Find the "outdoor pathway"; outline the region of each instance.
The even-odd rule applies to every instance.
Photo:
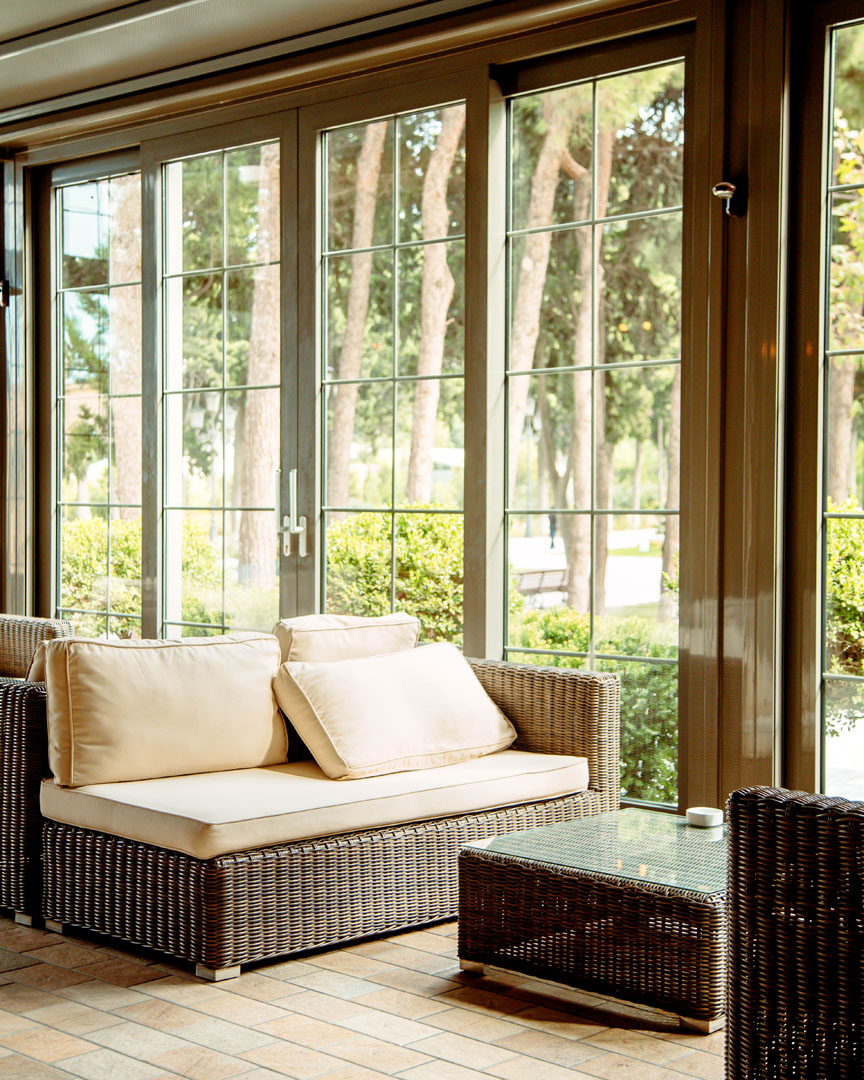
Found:
[[[23,927],[0,915],[0,1079],[21,1080],[166,1080],[183,1076],[195,1080],[280,1080],[285,1077],[355,1080],[397,1076],[406,1080],[657,1080],[722,1080],[723,1035],[680,1034],[635,1010],[621,1010],[619,1017],[597,1012],[598,998],[509,976],[479,980],[460,973],[455,957],[455,922],[282,962],[262,964],[238,978],[217,986],[196,980],[189,969],[148,954],[106,947],[104,939],[57,935]]]

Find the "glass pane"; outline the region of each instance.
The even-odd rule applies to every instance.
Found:
[[[387,251],[326,259],[325,278],[327,316],[327,377],[337,379],[382,377],[393,373],[393,253]]]
[[[682,200],[684,125],[684,63],[647,69],[600,80],[597,84],[598,95],[597,168],[599,176],[609,176],[607,185],[599,184],[597,194],[597,217],[621,213],[629,213],[679,205]]]
[[[460,373],[464,370],[464,242],[457,241],[445,244],[434,244],[400,250],[398,259],[399,271],[398,326],[399,330],[398,373],[402,375]]]
[[[165,187],[166,237],[165,260],[166,272],[171,274],[223,266],[223,176],[222,153],[216,153],[171,163],[165,169]]]
[[[107,638],[107,618],[96,614],[90,613],[71,612],[60,609],[58,613],[58,618],[69,621],[72,625],[74,635],[89,638]]]
[[[164,577],[166,622],[188,622],[222,626],[223,515],[221,511],[175,511],[165,511]]]
[[[640,515],[635,529],[629,515],[604,515],[596,518],[594,559],[595,571],[595,648],[598,653],[652,657],[676,658],[678,638],[677,591],[678,518]]]
[[[110,284],[115,285],[141,281],[141,182],[140,173],[114,178],[109,181],[110,219],[109,276]]]
[[[593,86],[590,82],[514,99],[511,106],[511,149],[512,229],[534,228],[588,219],[591,215],[592,113]]]
[[[64,293],[61,300],[63,324],[63,372],[64,394],[72,395],[84,388],[107,394],[109,387],[110,307],[108,290],[94,291]]]
[[[141,536],[141,510],[128,508],[113,511],[110,526],[110,611],[118,615],[141,616],[142,543]],[[137,633],[123,633],[133,627],[126,620],[112,618],[108,627],[114,636],[140,636],[140,627],[136,619],[134,627]]]
[[[396,505],[433,505],[456,509],[462,509],[464,485],[464,385],[461,379],[430,379],[417,382],[397,383],[396,490]]]
[[[399,203],[399,238],[402,242],[437,239],[451,234],[464,232],[465,122],[465,106],[460,104],[401,117],[398,121],[400,174]]]
[[[582,669],[586,667],[586,660],[581,657],[557,655],[548,655],[537,653],[508,651],[506,659],[513,663],[529,664],[535,666],[550,666],[560,668]]]
[[[223,325],[222,298],[223,284],[221,274],[168,279],[165,286],[166,311],[165,315],[166,337],[166,389],[217,387],[223,384]]]
[[[107,337],[110,378],[110,392],[115,395],[136,394],[141,392],[142,369],[141,364],[141,287],[137,285],[112,287],[107,298],[110,318]],[[67,294],[67,300],[71,298],[71,294]]]
[[[107,637],[114,639],[141,639],[141,620],[131,616],[112,616],[107,620],[108,628]]]
[[[325,502],[334,507],[364,506],[369,507],[384,507],[392,504],[393,434],[393,387],[391,382],[378,383],[345,383],[327,388],[327,418],[325,438],[325,458],[327,471]]]
[[[864,549],[864,518],[839,518],[826,521],[826,544],[825,579],[827,639],[827,671],[838,674],[864,676],[864,561],[861,556]]]
[[[365,248],[374,245],[390,243],[393,239],[393,148],[394,122],[392,118],[338,129],[327,133],[325,142],[327,199],[327,218],[326,241],[328,250]]]
[[[678,664],[656,664],[633,661],[598,661],[596,667],[601,671],[618,673],[621,677],[621,731],[622,797],[669,804],[677,802],[678,712]]]
[[[831,197],[831,220],[829,349],[864,349],[864,189],[834,193]],[[859,182],[864,182],[864,147],[859,152],[859,163],[862,173]]]
[[[106,503],[109,497],[108,478],[109,441],[108,434],[108,398],[83,390],[65,397],[62,410],[63,420],[61,476],[62,480],[61,494],[64,501],[87,503]]]
[[[61,513],[60,536],[62,556],[60,570],[60,606],[99,612],[106,609],[108,596],[108,524],[104,509],[85,507],[65,507]]]
[[[414,615],[421,621],[421,641],[449,641],[461,646],[462,635],[463,583],[463,515],[411,513],[395,515],[395,609]]]
[[[617,369],[609,366],[596,374],[595,434],[597,442],[595,461],[595,497],[597,507],[634,510],[678,509],[680,458],[680,365]],[[638,519],[634,517],[631,527],[638,528]]]
[[[172,394],[166,397],[165,433],[166,471],[166,503],[176,506],[206,506],[219,507],[223,505],[223,395],[217,392]]]
[[[140,397],[115,397],[110,399],[110,440],[111,458],[109,498],[112,504],[140,506],[142,498],[141,491],[142,447],[141,429],[142,405]]]
[[[279,607],[278,562],[278,547],[273,511],[266,512],[245,510],[226,514],[226,592],[225,599],[227,628],[270,631],[278,619]]]
[[[279,442],[280,394],[278,389],[237,391],[225,394],[226,505],[230,506],[274,509],[275,489],[275,472],[279,463]],[[274,517],[270,516],[271,546],[275,548]]]
[[[859,511],[864,504],[864,391],[864,356],[833,356],[826,361],[827,378],[826,425],[825,433],[827,466],[826,481],[827,509],[835,510]]]
[[[327,613],[377,616],[391,612],[391,518],[388,513],[365,513],[325,514],[325,609]]]
[[[587,514],[543,514],[510,516],[508,543],[509,573],[509,629],[508,642],[510,646],[588,653],[590,644],[591,517]]]
[[[278,142],[232,150],[225,155],[227,199],[227,266],[278,260],[280,236],[280,192],[279,149]]]
[[[618,362],[677,359],[680,353],[681,223],[680,213],[612,224],[603,227],[601,260],[598,270],[604,298],[602,309],[599,347],[606,350],[597,362]]]
[[[78,288],[103,285],[109,281],[110,195],[107,180],[70,186],[59,191],[61,210],[61,256],[62,266],[60,287],[65,288]]]
[[[511,287],[509,365],[512,370],[519,371],[535,368],[591,365],[593,356],[591,266],[591,227],[553,232],[540,232],[514,238],[510,244]]]
[[[838,29],[834,34],[835,52],[835,79],[834,166],[835,182],[840,184],[861,183],[864,179],[864,141],[861,136],[864,131],[864,97],[861,92],[864,49],[864,22]]]
[[[824,791],[828,795],[860,800],[864,789],[864,682],[852,682],[828,680],[825,685],[825,733],[824,760],[825,780]]]
[[[280,380],[280,336],[279,265],[271,265],[226,274],[227,307],[226,330],[227,335],[226,358],[226,378],[228,385],[278,385]]]
[[[589,509],[591,505],[591,416],[592,374],[589,370],[563,374],[511,376],[509,384],[511,508]]]

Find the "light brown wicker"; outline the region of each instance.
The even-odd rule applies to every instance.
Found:
[[[0,614],[0,676],[12,678],[22,678],[26,677],[32,657],[37,645],[44,640],[71,636],[73,632],[71,624],[62,620],[58,620]]]
[[[44,828],[45,883],[43,909],[47,918],[161,950],[211,969],[224,969],[255,960],[434,921],[456,914],[458,849],[466,840],[596,813],[619,805],[619,685],[617,676],[489,662],[473,662],[480,680],[517,727],[520,749],[577,754],[589,757],[590,790],[567,798],[318,839],[234,854],[201,861],[183,854],[49,821]]]

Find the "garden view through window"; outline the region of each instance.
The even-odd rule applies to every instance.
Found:
[[[823,660],[824,792],[859,799],[864,781],[864,636],[861,613],[864,608],[864,382],[864,138],[864,101],[861,94],[861,80],[864,69],[864,22],[833,31],[832,147],[828,167],[828,227],[829,261],[827,279],[824,372],[824,490],[823,525],[825,650]]]
[[[324,444],[323,461],[324,608],[327,612],[378,615],[397,609],[419,616],[425,640],[448,640],[461,645],[463,577],[465,105],[459,103],[326,131],[323,138],[321,364]]]
[[[509,659],[618,672],[622,679],[622,793],[627,797],[666,803],[677,801],[679,475],[681,434],[681,363],[680,354],[684,64],[674,63],[514,97],[509,106],[510,195],[508,213],[509,298],[507,508]]]

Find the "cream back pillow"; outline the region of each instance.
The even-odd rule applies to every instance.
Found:
[[[277,700],[324,772],[333,779],[349,779],[410,770],[438,767],[501,750],[515,741],[515,729],[486,693],[461,653],[449,643],[438,643],[411,650],[353,660],[322,663],[287,662],[282,665],[274,683]]]
[[[44,643],[50,766],[58,785],[74,786],[254,767],[284,762],[287,757],[287,734],[273,695],[272,680],[279,666],[279,645],[271,634],[240,634],[224,637],[159,641],[60,639]]]
[[[411,649],[415,647],[419,638],[420,624],[418,618],[402,613],[394,613],[378,617],[366,617],[323,614],[302,616],[278,622],[273,630],[281,646],[282,661],[307,662],[325,662],[359,658]]]

